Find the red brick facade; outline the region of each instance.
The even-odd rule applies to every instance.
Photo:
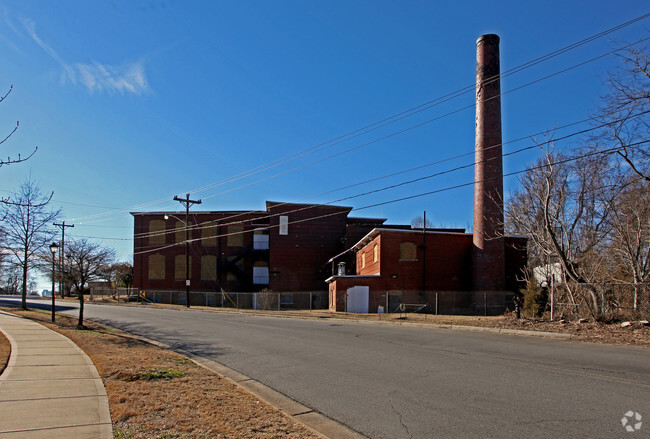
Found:
[[[279,292],[306,291],[326,291],[325,279],[332,274],[328,259],[341,252],[375,227],[383,225],[384,219],[348,218],[350,207],[268,202],[265,211],[248,211],[190,212],[190,277],[192,291],[219,291],[238,292],[259,291],[266,288]],[[185,214],[176,212],[134,212],[134,287],[146,290],[185,290]]]
[[[334,311],[345,311],[346,291],[353,286],[368,286],[370,290],[369,303],[369,312],[377,312],[380,305],[392,312],[391,303],[432,304],[435,292],[461,292],[465,294],[455,296],[456,308],[470,307],[473,299],[472,292],[472,262],[473,234],[435,231],[427,231],[375,229],[354,246],[357,264],[355,274],[343,276],[335,275],[328,279],[330,297],[329,310]],[[504,239],[508,250],[506,254],[507,272],[506,279],[502,280],[506,285],[506,291],[517,291],[520,286],[518,280],[521,276],[526,265],[526,239],[509,237]]]

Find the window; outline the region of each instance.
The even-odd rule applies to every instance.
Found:
[[[237,225],[227,226],[227,246],[232,247],[244,247],[244,236],[243,232],[244,230],[244,226]]]
[[[269,250],[269,238],[268,229],[255,229],[253,237],[254,240],[253,245],[254,250]]]
[[[259,261],[254,264],[253,269],[253,284],[260,285],[269,285],[269,274],[268,263],[263,261]]]
[[[375,264],[378,260],[378,245],[374,245],[373,250],[373,261]]]
[[[227,281],[236,281],[239,279],[235,272],[243,272],[244,268],[244,262],[243,257],[233,264],[233,268],[229,269],[226,275]],[[228,262],[230,263],[238,257],[235,256],[228,256]]]
[[[417,261],[417,247],[415,243],[409,242],[404,242],[400,244],[400,260],[413,261]]]
[[[367,254],[363,253],[361,255],[361,267],[362,269],[365,268],[366,264],[366,255]]]
[[[186,279],[186,272],[185,267],[186,257],[183,253],[182,255],[175,255],[175,279],[177,280]],[[190,255],[189,265],[191,270],[192,264],[192,260]]]
[[[279,234],[282,235],[288,235],[288,216],[280,216],[279,219]]]
[[[161,254],[155,254],[148,257],[148,278],[151,280],[165,280],[165,256]]]
[[[201,258],[201,280],[208,281],[215,281],[217,277],[217,260],[216,256],[212,255],[202,255]]]
[[[149,244],[165,244],[165,220],[151,220],[149,223]]]
[[[201,231],[202,235],[202,245],[205,246],[213,246],[213,247],[217,246],[217,228],[216,223],[208,223],[202,225]]]
[[[175,239],[176,243],[180,243],[185,241],[186,235],[186,227],[184,223],[180,221],[176,221],[175,226]]]

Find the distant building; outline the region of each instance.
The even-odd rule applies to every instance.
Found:
[[[546,288],[554,284],[561,283],[562,281],[562,271],[560,263],[556,262],[540,266],[533,268],[533,275],[539,286],[543,288]]]
[[[329,259],[360,239],[372,229],[383,225],[386,219],[348,218],[351,207],[273,202],[268,201],[264,211],[192,211],[189,218],[190,236],[190,275],[192,291],[256,292],[265,289],[281,292],[297,292],[326,291],[325,279],[331,275]],[[134,287],[143,290],[185,290],[185,243],[186,239],[185,214],[176,212],[133,212],[134,222]]]

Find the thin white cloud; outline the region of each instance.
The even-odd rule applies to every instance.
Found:
[[[103,64],[98,62],[69,64],[62,59],[55,50],[48,46],[35,32],[35,23],[31,20],[24,20],[23,24],[32,39],[47,53],[60,64],[64,71],[62,78],[63,82],[79,83],[83,85],[92,93],[99,92],[118,93],[123,94],[128,93],[139,95],[146,93],[150,90],[147,81],[143,62],[126,63],[118,66]]]
[[[9,18],[9,15],[6,8],[0,8],[0,14],[5,25],[5,29],[9,29],[15,34],[20,35]],[[14,42],[8,37],[0,33],[0,40],[3,44],[16,52],[23,53]]]
[[[79,63],[74,65],[79,81],[91,92],[118,92],[122,94],[128,93],[139,95],[146,93],[149,89],[144,69],[144,65],[140,62],[132,63],[119,66],[112,66],[95,62],[91,64],[81,64]]]

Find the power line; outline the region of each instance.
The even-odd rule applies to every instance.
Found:
[[[213,183],[193,191],[198,192],[202,191],[247,177],[297,159],[321,150],[346,141],[418,113],[448,100],[452,99],[473,89],[476,84],[471,84],[448,94],[363,127],[332,139],[315,146],[307,148],[285,157],[268,163],[236,175],[228,179]],[[498,77],[505,77],[516,73],[559,55],[567,52],[623,28],[649,17],[650,13],[640,16],[557,50],[515,67],[503,73]],[[75,220],[104,216],[158,204],[167,200],[163,199],[143,204],[130,208],[87,217],[78,218]],[[352,149],[350,151],[379,141],[418,127],[424,124],[420,124]],[[244,186],[245,187],[303,168],[302,166]],[[451,113],[452,114],[474,106],[474,104]],[[440,118],[436,118],[424,123],[429,123]],[[551,75],[536,81],[548,79]],[[209,196],[210,197],[222,195],[221,193]],[[328,157],[332,158],[341,154],[341,153]],[[324,160],[320,160],[310,164],[318,163]]]
[[[243,178],[242,175],[247,176],[261,172],[260,169],[267,170],[280,164],[304,157],[306,152],[312,153],[322,150],[396,122],[455,98],[474,90],[476,85],[472,83],[457,90],[381,120],[314,146],[261,166],[237,175],[231,178],[196,189],[191,192],[198,192]],[[488,79],[484,82],[488,84],[495,81],[520,72],[533,66],[548,60],[635,23],[650,17],[650,12],[621,24],[554,51],[510,69],[494,77]]]
[[[312,208],[330,205],[399,187],[429,179],[472,167],[483,161],[474,161],[469,163],[414,179],[387,186],[362,193],[349,196],[321,204],[307,206],[292,210],[284,213],[293,213]],[[605,123],[586,129],[577,131],[551,140],[555,142],[561,141],[599,129],[609,125],[614,124],[622,120],[620,119]],[[346,189],[364,184],[370,181],[375,181],[408,172],[409,170],[405,170],[385,176],[336,189],[324,192],[318,195],[335,192],[342,189]],[[160,232],[144,232],[133,235],[137,238],[144,237],[159,236],[174,233],[182,229],[173,229]],[[425,165],[422,165],[411,169],[420,169],[432,165],[474,154],[473,150],[471,153],[465,153],[446,159],[439,160]],[[534,144],[503,154],[503,158],[509,156],[533,149],[539,146],[536,142]],[[542,132],[486,148],[487,150],[499,147],[503,145],[517,142],[544,133]],[[191,230],[200,230],[207,227],[211,227],[211,225],[203,226],[211,221],[200,223],[197,220],[195,224],[191,226]],[[219,221],[227,221],[240,216],[254,213],[257,211],[249,211],[240,213],[222,219]],[[627,117],[626,119],[636,117],[650,113],[650,109]],[[225,226],[242,223],[239,221],[228,223],[222,223],[221,226]],[[257,219],[268,218],[270,215],[262,215]],[[559,128],[572,126],[578,123],[572,123]],[[280,206],[294,203],[287,202],[279,204]],[[584,121],[594,120],[591,118]],[[315,195],[301,199],[313,197]]]
[[[576,156],[569,157],[549,163],[545,163],[537,166],[528,167],[525,169],[503,174],[503,178],[520,174],[534,170],[546,168],[553,165],[562,164],[600,154],[610,154],[616,152],[621,147],[616,147],[603,150],[598,150]],[[399,198],[383,202],[352,209],[351,211],[357,211],[386,205],[426,196],[474,185],[477,181],[473,181],[445,187],[441,188],[435,190]],[[298,220],[290,221],[289,224],[295,224],[337,215],[348,214],[347,211],[330,213]],[[175,243],[173,244],[160,246],[151,249],[134,252],[133,255],[144,254],[162,250],[184,244],[182,243]],[[237,232],[216,235],[217,238],[246,233],[251,231],[239,231]],[[633,147],[645,144],[650,143],[650,139],[630,144],[624,146],[629,147]],[[205,239],[202,237],[189,240],[189,242],[196,242]],[[490,181],[501,177],[494,177],[482,180],[484,182]],[[279,227],[279,225],[268,225],[267,229]],[[220,225],[225,227],[225,224]]]
[[[475,103],[472,104],[423,122],[389,134],[380,138],[371,141],[348,149],[307,164],[294,168],[285,171],[230,190],[208,196],[203,198],[209,198],[227,193],[253,185],[303,168],[341,155],[352,151],[403,133],[456,113],[474,107]],[[631,44],[616,49],[546,76],[527,83],[523,85],[507,91],[489,99],[495,99],[505,95],[550,78],[612,54],[649,39],[648,37]],[[433,163],[438,163],[447,160],[451,160],[466,155],[474,154],[470,152],[461,155],[439,161]],[[576,124],[595,119],[595,116],[576,123],[565,125],[565,127],[571,126]],[[597,128],[592,128],[576,133],[579,134],[584,133]],[[170,233],[174,233],[174,230],[162,232],[160,234]],[[461,169],[473,165],[466,165],[453,170]],[[507,143],[509,143],[525,139],[521,138]],[[519,151],[506,154],[504,156],[511,155]],[[433,176],[428,176],[421,179],[431,178]],[[348,197],[339,201],[356,197]],[[575,133],[567,137],[577,135]],[[382,191],[381,189],[373,192]],[[199,226],[193,226],[194,229]]]

